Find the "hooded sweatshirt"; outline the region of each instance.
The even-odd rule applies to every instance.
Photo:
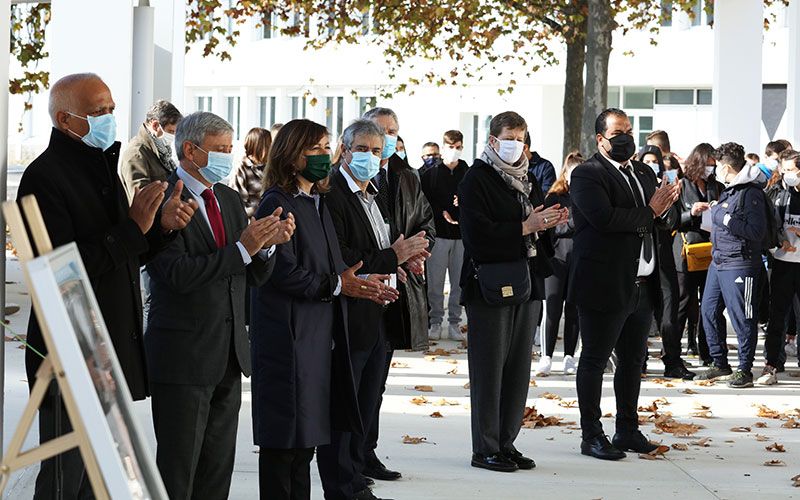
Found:
[[[717,204],[710,209],[713,223],[711,237],[713,263],[721,270],[746,269],[761,265],[762,243],[768,228],[765,198],[762,189],[767,179],[758,167],[746,164],[729,185],[723,191]]]

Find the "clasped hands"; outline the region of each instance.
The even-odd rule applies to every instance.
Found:
[[[559,203],[546,208],[542,205],[536,207],[522,223],[522,234],[525,236],[538,232],[543,231],[567,222],[569,218],[569,209],[561,207]]]

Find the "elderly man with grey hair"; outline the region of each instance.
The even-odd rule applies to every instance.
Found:
[[[115,105],[110,89],[96,74],[85,73],[65,76],[52,85],[49,98],[49,110],[53,125],[48,148],[25,169],[17,196],[35,195],[53,246],[57,247],[72,242],[77,245],[132,397],[143,400],[148,394],[143,341],[142,306],[139,285],[139,269],[169,242],[170,232],[182,229],[192,216],[195,208],[179,199],[181,187],[177,187],[175,196],[165,197],[166,183],[157,182],[135,192],[130,205],[117,173],[120,145],[116,140]],[[75,449],[53,459],[43,461],[36,482],[35,498],[54,498],[59,490],[65,498],[91,498],[91,490],[79,451]],[[71,428],[54,386],[39,408],[39,436],[42,443],[69,432]],[[27,339],[32,348],[26,351],[26,366],[29,384],[34,384],[41,359],[37,353],[47,353],[41,330],[34,314],[30,316]]]
[[[145,119],[136,136],[131,139],[122,155],[120,166],[120,173],[129,198],[133,193],[136,187],[142,187],[154,181],[165,181],[177,166],[173,153],[175,134],[178,123],[183,117],[177,108],[167,100],[157,100],[146,113]]]
[[[157,462],[170,499],[224,499],[228,497],[234,461],[239,410],[241,403],[241,378],[251,373],[249,340],[245,325],[245,293],[248,286],[259,286],[268,280],[274,265],[273,246],[289,241],[294,231],[294,218],[290,213],[283,218],[280,207],[267,217],[249,222],[239,195],[224,183],[232,168],[233,128],[223,119],[211,113],[197,111],[181,120],[176,131],[177,154],[180,164],[169,180],[168,196],[173,186],[183,183],[186,188],[180,197],[199,206],[189,224],[177,233],[171,244],[146,267],[151,279],[151,305],[145,343],[154,425],[157,442]]]

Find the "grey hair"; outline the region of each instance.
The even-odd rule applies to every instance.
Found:
[[[190,114],[179,121],[175,136],[175,143],[178,160],[184,160],[183,145],[185,142],[189,142],[197,146],[201,145],[207,135],[212,135],[233,134],[234,130],[230,124],[219,116],[209,112],[198,111],[194,113]]]
[[[372,121],[368,119],[363,118],[354,121],[345,129],[342,135],[342,142],[347,150],[351,150],[354,142],[357,136],[379,137],[383,143],[384,137],[384,131]]]
[[[399,126],[399,122],[398,118],[396,114],[392,109],[383,107],[375,107],[365,112],[361,118],[375,121],[374,120],[380,116],[389,116],[394,119],[395,123]]]
[[[157,100],[148,111],[145,119],[147,123],[157,120],[162,127],[168,125],[176,125],[183,117],[179,110],[171,103],[165,100]]]
[[[78,73],[65,76],[58,80],[51,88],[49,98],[48,109],[53,126],[57,126],[57,113],[60,111],[65,112],[67,111],[74,112],[75,106],[75,96],[73,91],[75,84],[86,81],[93,80],[102,80],[96,73]]]

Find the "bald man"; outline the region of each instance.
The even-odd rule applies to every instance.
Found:
[[[54,84],[50,92],[49,107],[53,127],[48,148],[28,166],[21,180],[18,197],[35,194],[54,248],[72,242],[77,244],[133,399],[144,399],[148,394],[142,335],[142,308],[138,269],[167,244],[172,232],[183,228],[190,221],[196,207],[196,202],[187,203],[180,200],[181,183],[165,203],[164,194],[167,182],[155,182],[135,193],[130,204],[117,173],[120,145],[116,140],[115,105],[109,88],[96,74],[75,74],[64,77]],[[43,462],[36,483],[34,499],[51,499],[60,489],[64,499],[93,498],[78,449],[60,455],[61,467],[56,467],[56,458]],[[45,442],[70,431],[71,427],[55,387],[51,386],[50,395],[41,404],[39,418],[40,442]],[[26,341],[39,352],[47,352],[36,317],[31,314]],[[33,385],[41,359],[31,348],[25,352],[29,386]]]

